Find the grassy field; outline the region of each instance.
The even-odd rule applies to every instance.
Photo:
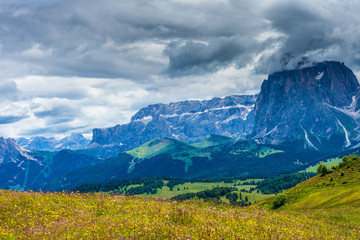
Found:
[[[336,165],[338,164],[342,161],[341,158],[331,158],[329,159],[325,162],[322,163],[325,164],[329,169],[332,165]],[[316,173],[316,170],[319,164],[317,164],[312,166],[311,166],[305,169],[304,171],[307,172],[312,172]]]
[[[48,193],[0,191],[0,239],[360,239],[359,226],[354,224],[353,220],[343,221],[344,218],[360,215],[359,208],[351,208],[351,215],[345,215],[337,209],[331,209],[327,211],[297,210],[269,211],[265,209],[233,207],[225,204],[218,204],[196,200],[196,201],[179,202],[162,199],[142,197],[129,197],[120,195],[98,194],[63,193]]]
[[[250,193],[248,192],[242,192],[240,190],[244,189],[248,191],[252,188],[256,188],[256,185],[238,185],[246,182],[238,180],[232,183],[217,182],[213,183],[199,182],[190,183],[192,182],[187,182],[184,184],[177,185],[171,192],[169,187],[165,186],[161,189],[158,190],[156,194],[143,194],[143,196],[150,197],[157,197],[169,199],[177,195],[185,193],[194,193],[202,191],[216,187],[229,187],[237,189],[236,193],[241,193],[243,198],[243,199],[247,196],[250,202],[253,203],[258,202],[267,198],[274,196],[273,194],[263,194],[260,192],[258,193],[256,189]],[[262,179],[252,179],[247,181],[253,181],[256,183]],[[221,200],[227,202],[224,196]],[[236,186],[233,184],[236,183]]]

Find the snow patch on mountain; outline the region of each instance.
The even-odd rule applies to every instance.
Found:
[[[324,76],[324,72],[319,72],[317,76],[314,78],[317,80],[319,80]]]
[[[146,125],[150,122],[152,121],[153,117],[151,116],[148,116],[144,117],[140,119],[134,120],[140,122],[141,122],[145,125]]]
[[[345,134],[346,143],[345,147],[347,147],[351,145],[351,143],[349,139],[349,134],[345,127],[344,126],[339,120],[338,118],[337,121],[340,126],[341,126]]]
[[[310,140],[308,136],[308,134],[306,130],[304,129],[302,125],[300,125],[300,126],[304,132],[304,136],[307,144],[308,144],[308,146],[314,149],[318,150],[319,149],[315,147],[315,146]]]

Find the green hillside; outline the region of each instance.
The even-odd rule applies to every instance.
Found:
[[[321,162],[327,166],[329,168],[333,165],[337,165],[342,161],[342,157],[354,154],[356,155],[360,155],[360,148],[358,147],[354,148],[352,148],[341,152],[328,155],[324,155],[320,157],[318,157],[316,162],[305,169],[304,171],[309,172],[317,172],[316,170],[319,164],[319,162]]]
[[[27,190],[35,190],[42,189],[44,185],[52,181],[58,177],[66,174],[80,168],[99,163],[101,161],[94,157],[69,150],[62,150],[58,152],[36,151],[31,152],[32,159],[28,159],[19,157],[23,162],[2,165],[0,177],[0,188],[6,189]]]
[[[202,141],[197,143],[193,143],[192,145],[196,147],[204,148],[221,144],[231,144],[235,142],[236,140],[237,139],[225,136],[213,134],[209,136]]]
[[[318,175],[284,192],[276,197],[268,199],[261,203],[259,203],[260,206],[264,206],[268,208],[274,208],[274,202],[279,199],[283,198],[283,206],[280,206],[281,209],[316,209],[333,208],[360,207],[360,158],[356,155],[350,155],[344,157],[341,163],[337,167],[333,166],[333,169],[327,168],[327,172]]]
[[[248,176],[260,178],[275,176],[286,174],[303,170],[316,162],[316,153],[312,152],[301,153],[293,152],[291,150],[269,145],[259,144],[252,140],[243,139],[237,140],[228,137],[216,135],[211,135],[202,142],[191,144],[171,138],[156,139],[146,143],[139,147],[129,151],[121,153],[114,157],[104,160],[99,164],[78,169],[63,176],[57,178],[46,186],[45,190],[56,190],[71,189],[82,184],[93,183],[98,183],[103,184],[116,179],[129,179],[154,176],[167,176],[181,178],[210,178],[229,177]]]
[[[189,167],[193,164],[192,159],[194,157],[200,157],[211,158],[209,151],[203,151],[201,147],[197,147],[183,141],[178,140],[170,138],[165,138],[163,139],[156,139],[148,142],[132,150],[125,152],[129,154],[134,157],[127,172],[130,173],[135,169],[137,163],[141,162],[145,159],[149,159],[158,155],[165,154],[170,154],[172,159],[182,161],[186,164],[185,165],[184,171],[187,172]],[[211,145],[206,139],[203,144],[209,146],[217,145],[220,143],[213,141]],[[200,142],[200,144],[204,142]]]

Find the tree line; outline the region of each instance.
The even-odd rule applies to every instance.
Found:
[[[95,183],[89,183],[76,187],[71,191],[80,192],[111,192],[133,194],[140,194],[147,193],[156,194],[158,189],[162,188],[165,185],[163,181],[167,181],[166,187],[167,185],[171,192],[178,185],[186,184],[186,182],[195,183],[201,182],[208,183],[215,183],[220,182],[231,183],[234,181],[239,180],[244,181],[250,178],[247,176],[234,177],[210,178],[202,178],[184,179],[172,177],[145,177],[133,179],[122,179],[111,181],[105,184]],[[253,180],[249,182],[244,182],[243,185],[252,184]],[[133,185],[142,185],[130,188],[128,187]]]
[[[316,173],[300,172],[302,173],[295,173],[284,175],[277,177],[263,180],[257,183],[257,187],[256,188],[260,190],[263,194],[276,194],[295,186],[300,183],[316,175]]]

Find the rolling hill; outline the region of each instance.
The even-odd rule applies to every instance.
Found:
[[[331,208],[360,207],[360,158],[356,155],[350,155],[344,157],[342,162],[337,167],[332,169],[328,169],[328,172],[324,174],[320,174],[308,180],[303,182],[292,188],[284,192],[280,195],[276,197],[268,199],[263,202],[259,203],[259,205],[269,208],[273,208],[273,202],[280,198],[283,198],[283,206],[278,206],[282,209],[288,209],[292,210],[297,209],[320,209]]]
[[[318,153],[309,151],[303,154],[292,152],[289,149],[268,145],[259,144],[252,140],[242,139],[238,140],[228,137],[216,135],[211,135],[203,141],[192,144],[171,138],[155,139],[144,144],[139,147],[129,151],[121,153],[114,157],[109,158],[96,165],[81,168],[57,178],[48,185],[45,189],[54,190],[71,189],[79,185],[90,183],[105,183],[112,180],[153,176],[169,176],[181,178],[207,178],[241,176],[251,176],[256,177],[273,176],[302,170],[316,162],[316,157]]]

